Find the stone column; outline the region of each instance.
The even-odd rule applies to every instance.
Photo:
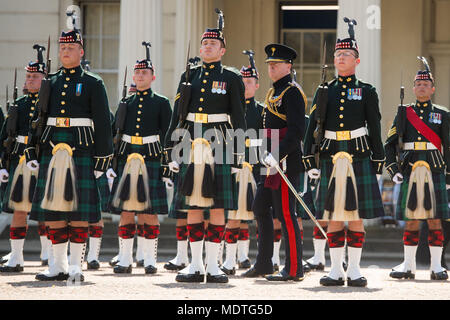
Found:
[[[380,0],[360,0],[356,1],[350,0],[339,0],[337,38],[348,38],[348,26],[343,20],[344,17],[357,20],[357,25],[355,28],[355,35],[358,45],[360,54],[361,62],[356,71],[357,77],[375,86],[379,95],[381,94],[381,19]]]
[[[176,92],[182,72],[185,70],[188,45],[190,41],[190,58],[199,55],[200,40],[202,33],[209,27],[214,27],[214,25],[209,25],[214,15],[214,9],[210,1],[206,0],[192,0],[188,1],[182,0],[176,0],[176,28],[175,37],[174,74],[173,91]]]
[[[163,58],[162,37],[162,0],[121,0],[120,15],[120,34],[119,57],[119,63],[118,92],[122,93],[123,76],[126,65],[128,69],[127,83],[129,87],[132,80],[133,67],[137,60],[141,60],[145,58],[145,48],[141,45],[142,41],[149,41],[152,46],[150,52],[150,56],[153,64],[154,64],[157,77],[151,88],[156,91],[160,91],[163,81],[162,62]]]

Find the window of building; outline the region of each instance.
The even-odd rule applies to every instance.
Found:
[[[294,62],[294,68],[297,73],[297,81],[303,88],[308,100],[308,106],[311,106],[314,93],[321,80],[321,75],[324,43],[326,42],[326,57],[325,61],[328,66],[327,73],[327,80],[333,79],[335,73],[333,53],[336,40],[337,18],[337,6],[333,5],[318,6],[302,5],[281,5],[281,31],[280,38],[282,43],[295,49],[298,54],[297,58]]]
[[[79,3],[82,14],[82,29],[85,46],[85,59],[90,61],[91,71],[100,75],[104,81],[107,91],[110,109],[115,110],[118,99],[118,95],[117,91],[118,83],[119,45],[120,21],[120,3],[116,1],[114,2],[104,2],[84,1]]]

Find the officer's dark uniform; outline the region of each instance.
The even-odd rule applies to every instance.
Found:
[[[328,89],[325,119],[322,119],[324,126],[324,137],[320,143],[319,157],[320,161],[319,167],[315,162],[315,155],[312,147],[314,143],[314,132],[317,126],[316,113],[322,113],[318,109],[317,102],[318,88],[313,101],[313,105],[305,140],[303,162],[307,171],[316,168],[320,168],[321,172],[316,198],[316,219],[321,220],[331,220],[344,221],[376,218],[384,215],[380,192],[377,181],[376,174],[381,174],[385,156],[381,139],[380,122],[381,116],[378,104],[378,98],[375,88],[369,84],[361,81],[354,74],[347,76],[339,76],[328,83]],[[342,253],[345,249],[345,240],[346,236],[350,255],[355,258],[348,271],[359,273],[359,264],[360,252],[364,238],[364,232],[356,232],[343,230],[327,234],[332,263],[330,275],[321,279],[321,285],[345,285],[345,273],[342,267]],[[351,50],[358,55],[358,47],[354,38],[353,27],[349,28],[350,37],[342,40],[338,39],[335,48],[335,52],[344,49]],[[366,286],[367,280],[363,277],[348,279],[348,286]],[[345,208],[335,208],[337,194],[344,192]],[[346,180],[336,183],[336,173],[341,170],[347,170],[348,176]],[[337,169],[338,158],[342,161],[347,161],[344,168]]]
[[[30,132],[32,136],[25,151],[27,163],[31,164],[31,160],[39,160],[39,175],[34,196],[30,218],[39,221],[86,221],[92,223],[98,222],[101,217],[101,205],[94,171],[105,172],[108,168],[113,154],[112,137],[109,106],[104,82],[98,75],[84,70],[79,66],[70,69],[62,67],[55,73],[49,75],[51,89],[48,106],[48,113],[45,129],[37,142],[35,129]],[[81,273],[81,262],[77,258],[83,258],[87,235],[88,227],[76,228],[68,226],[60,229],[49,229],[55,255],[56,274],[51,273],[37,278],[41,280],[62,279],[67,277],[61,275],[67,274],[67,247],[69,239],[71,246],[71,259],[70,266],[76,275]],[[54,186],[53,170],[49,173],[49,166],[53,157],[60,151],[66,150],[70,154],[68,149],[72,150],[71,161],[73,165],[73,176],[69,169],[63,186]],[[76,203],[72,211],[61,211],[57,208],[51,209],[43,209],[41,205],[42,201],[57,201],[58,197],[53,197],[54,193],[60,190],[64,186],[64,200]],[[83,46],[80,30],[73,30],[68,32],[62,32],[59,43],[77,43]],[[39,143],[39,159],[36,153],[36,143]],[[64,167],[64,164],[55,161],[54,165]],[[56,146],[63,147],[64,149],[53,148]],[[35,111],[35,118],[40,114]],[[46,181],[50,182],[47,190]]]
[[[17,99],[14,104],[10,108],[10,112],[6,122],[4,122],[0,134],[0,152],[2,161],[0,161],[0,169],[8,169],[9,177],[8,181],[5,185],[5,193],[3,194],[2,209],[4,212],[13,213],[15,211],[29,211],[30,207],[30,203],[33,196],[36,178],[36,174],[27,174],[27,179],[24,178],[24,170],[30,171],[25,164],[23,154],[28,139],[29,121],[32,118],[38,96],[38,92],[32,93],[30,92],[25,95]],[[0,267],[0,272],[14,272],[23,271],[23,244],[27,231],[27,225],[19,227],[10,227],[11,256],[8,262],[4,266]],[[29,63],[25,69],[28,73],[45,73],[45,64],[42,57],[42,51],[43,47],[39,47],[38,52],[38,59]],[[11,120],[16,122],[16,129],[14,133],[14,140],[10,151],[8,151],[3,143],[7,138]],[[15,173],[20,161],[20,166],[19,172]],[[6,167],[6,161],[9,161],[9,168]]]
[[[272,281],[283,281],[290,280],[299,281],[303,279],[302,255],[302,247],[300,230],[296,218],[296,199],[285,182],[277,173],[259,181],[254,202],[253,209],[258,226],[258,253],[255,265],[242,276],[249,277],[273,273],[272,255],[273,249],[273,222],[270,210],[271,206],[275,212],[275,216],[281,221],[286,253],[284,268],[278,274],[265,277]],[[292,82],[291,75],[289,74],[274,83],[266,97],[263,113],[262,125],[265,135],[270,142],[272,153],[279,144],[279,151],[280,167],[286,170],[286,175],[293,185],[297,185],[301,168],[301,141],[304,135],[304,124],[306,99],[302,91]],[[292,63],[296,56],[295,50],[286,46],[277,44],[269,44],[264,48],[267,55],[266,62],[274,61]],[[276,136],[275,132],[279,133],[279,141],[273,140],[272,135]]]
[[[162,142],[168,129],[172,114],[172,110],[168,99],[150,89],[140,90],[126,98],[126,115],[123,129],[121,129],[122,137],[118,150],[118,175],[112,190],[112,213],[121,215],[122,211],[133,212],[137,214],[168,214],[166,188],[162,180],[162,170],[161,163],[163,152]],[[115,273],[131,272],[133,241],[136,228],[135,223],[119,226],[119,235],[122,239],[122,256],[119,262],[114,268]],[[159,231],[159,225],[151,225],[143,224],[144,241],[149,243],[145,245],[144,262],[145,272],[151,274],[156,273],[156,248]],[[147,173],[147,180],[140,185],[137,179],[137,186],[131,186],[129,180],[131,166],[126,173],[127,165],[135,155],[139,155],[145,165]],[[138,193],[146,196],[148,192],[150,206],[142,209],[124,207],[124,202],[130,199],[130,190],[135,187]],[[144,69],[155,70],[148,54],[146,59],[137,62],[133,70]],[[115,117],[116,121],[122,121],[118,110]],[[124,197],[123,193],[125,189],[129,195]],[[142,199],[138,202],[144,202],[148,199]],[[138,178],[141,179],[141,173]],[[146,189],[144,184],[148,185]]]
[[[434,104],[430,100],[422,102],[418,101],[409,105],[399,107],[398,111],[388,135],[385,146],[386,154],[386,168],[391,178],[400,172],[403,177],[398,198],[396,214],[398,220],[423,219],[440,219],[445,220],[449,219],[448,199],[446,185],[450,185],[450,154],[449,121],[448,110],[444,107]],[[390,275],[394,278],[414,278],[415,270],[415,257],[419,239],[419,231],[405,230],[403,238],[405,253],[405,260],[403,264],[394,268]],[[431,267],[431,280],[445,280],[449,277],[441,264],[441,256],[444,236],[441,228],[436,230],[429,230],[428,244],[429,244],[432,262]],[[415,170],[422,165],[428,168],[432,181],[428,181],[424,186],[420,185]],[[414,81],[428,81],[435,83],[432,76],[428,69],[418,72]],[[428,217],[418,216],[418,211],[427,206],[428,201],[432,212]],[[424,194],[423,206],[418,195]],[[423,192],[420,188],[429,189]],[[403,144],[399,143],[400,137]]]
[[[191,206],[186,201],[190,190],[193,195],[193,180],[192,171],[189,176],[189,165],[185,163],[180,164],[180,169],[177,188],[175,210],[201,209],[205,210],[213,208],[229,210],[235,210],[237,206],[237,198],[234,179],[231,173],[231,167],[230,160],[236,165],[232,154],[225,148],[234,142],[227,129],[245,129],[244,108],[244,87],[239,71],[222,65],[221,60],[216,62],[206,63],[192,69],[188,80],[192,86],[190,99],[188,105],[188,114],[182,128],[189,132],[191,140],[207,145],[214,141],[219,142],[223,149],[223,165],[216,159],[213,165],[214,181],[207,180],[214,185],[205,191],[213,191],[214,195],[209,194],[206,198],[213,201],[212,206]],[[204,278],[204,269],[202,259],[202,245],[205,233],[203,222],[188,226],[192,257],[191,264],[177,275],[176,281],[187,282],[202,282]],[[172,151],[175,144],[172,140],[172,134],[178,125],[180,102],[180,91],[182,83],[186,81],[186,75],[182,74],[174,106],[174,110],[170,128],[166,136],[165,144],[169,162],[175,161]],[[211,235],[205,243],[209,249],[208,257],[212,251],[218,252],[221,240],[224,233],[224,225],[219,226],[209,223],[207,232]],[[216,259],[207,262],[207,282],[226,282],[229,280],[218,267]],[[213,39],[220,40],[225,46],[225,41],[221,27],[217,29],[207,29],[200,40]],[[210,128],[214,137],[205,137],[208,142],[196,138],[204,138],[202,134]],[[180,142],[186,142],[189,137],[185,135]],[[244,152],[234,155],[243,159]],[[213,252],[211,256],[218,256]],[[196,131],[194,135],[194,127]]]

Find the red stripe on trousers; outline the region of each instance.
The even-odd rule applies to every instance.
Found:
[[[294,277],[297,275],[297,257],[296,242],[295,231],[291,217],[290,213],[289,202],[289,190],[286,183],[283,179],[281,182],[281,195],[283,216],[285,221],[288,237],[290,252],[290,269],[289,274]]]

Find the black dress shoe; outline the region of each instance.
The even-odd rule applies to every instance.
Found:
[[[365,277],[362,277],[352,280],[349,278],[347,278],[347,286],[358,287],[366,287],[367,285],[367,281]]]
[[[323,271],[325,267],[324,264],[320,263],[318,264],[312,264],[307,262],[307,263],[311,270],[322,271]]]
[[[247,269],[251,268],[251,263],[249,259],[247,259],[241,262],[238,261],[238,268],[241,269]]]
[[[45,260],[41,260],[41,266],[48,266],[48,259],[43,259]]]
[[[145,268],[145,274],[155,274],[157,272],[157,268],[151,265],[150,265],[146,267]]]
[[[240,275],[242,277],[249,278],[253,278],[262,277],[268,274],[271,274],[272,272],[265,273],[261,273],[256,270],[255,267],[253,267],[248,270]]]
[[[67,280],[72,282],[75,283],[78,281],[80,282],[84,282],[85,279],[83,274],[76,274],[72,276],[70,276],[69,275]]]
[[[136,267],[144,267],[144,260],[140,260],[136,262]]]
[[[116,265],[113,270],[115,274],[116,273],[132,273],[132,265],[130,265],[127,267],[122,266],[118,265]]]
[[[415,274],[414,274],[409,270],[405,272],[398,271],[392,270],[389,275],[391,278],[398,279],[415,279]]]
[[[279,270],[279,265],[275,264],[273,266],[274,272],[278,272]]]
[[[69,277],[69,275],[70,274],[61,272],[54,276],[48,276],[44,274],[40,273],[35,276],[35,279],[41,281],[66,281]]]
[[[328,276],[325,276],[320,279],[320,284],[324,286],[342,286],[346,283],[345,282],[343,278],[335,279],[334,279]]]
[[[432,271],[431,276],[430,274],[430,279],[433,280],[446,280],[448,279],[448,275],[446,270],[439,272],[436,273]]]
[[[100,264],[99,261],[95,260],[94,260],[90,262],[87,262],[87,269],[90,270],[98,270],[100,268]]]
[[[206,282],[209,283],[228,283],[228,279],[227,275],[223,274],[219,275],[211,275],[208,273],[206,278]]]
[[[223,267],[222,265],[221,270],[227,275],[235,275],[236,271],[235,268],[230,269],[232,270],[225,268],[227,267]]]
[[[303,272],[305,273],[309,273],[311,270],[311,268],[306,262],[303,266]]]
[[[115,259],[115,257],[113,258],[109,261],[109,265],[113,267],[116,266],[119,261],[118,259]]]
[[[21,272],[25,269],[21,265],[17,264],[17,265],[13,267],[9,266],[1,266],[0,268],[0,272],[7,273]]]
[[[200,273],[201,272],[197,271],[193,274],[186,274],[178,273],[175,280],[178,282],[197,283],[202,283],[204,280],[204,274],[200,274]]]
[[[171,271],[178,271],[183,269],[187,266],[183,263],[180,265],[173,264],[172,262],[169,262],[164,265],[164,267],[165,269]]]
[[[265,278],[269,281],[290,281],[288,280],[296,281],[300,281],[304,280],[304,277],[295,276],[295,277],[288,274],[283,270],[281,272],[274,274],[270,275],[266,275]]]

